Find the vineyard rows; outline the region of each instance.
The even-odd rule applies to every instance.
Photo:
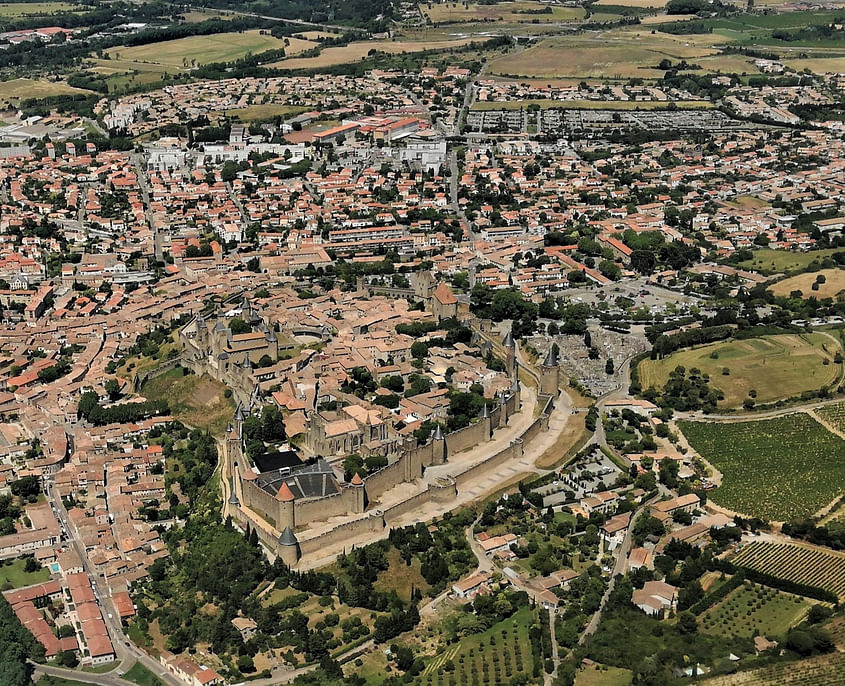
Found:
[[[417,686],[508,686],[512,681],[526,679],[530,682],[535,670],[531,643],[528,636],[528,628],[535,616],[529,608],[524,607],[508,619],[498,623],[485,632],[467,637],[459,643],[449,647],[431,660],[414,682]]]
[[[748,567],[783,579],[824,589],[835,593],[841,600],[845,599],[845,554],[797,545],[761,543],[754,542],[742,548],[732,561],[735,565]]]
[[[774,419],[726,423],[680,421],[679,426],[693,448],[723,473],[722,485],[709,495],[714,502],[742,514],[761,517],[774,521],[787,521],[812,515],[842,494],[842,486],[845,482],[845,442],[807,414],[799,412]]]
[[[702,686],[782,686],[786,684],[793,686],[826,686],[845,683],[845,654],[837,652],[796,662],[779,663],[755,670],[729,675],[715,677],[702,682]]]
[[[845,433],[845,402],[824,406],[815,410],[816,414],[833,427],[839,431]]]

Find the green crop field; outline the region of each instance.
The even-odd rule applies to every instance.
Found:
[[[24,571],[25,562],[21,559],[16,559],[7,561],[0,567],[0,590],[5,590],[13,588],[19,588],[47,581],[50,577],[48,569],[42,568],[35,572],[29,573]]]
[[[845,653],[836,652],[798,661],[788,661],[772,664],[756,670],[739,672],[735,674],[718,676],[695,683],[705,686],[782,686],[786,684],[799,684],[803,686],[827,686],[845,683]]]
[[[714,607],[710,609],[699,619],[700,631],[711,634],[744,637],[752,637],[756,632],[770,638],[784,635],[788,629],[801,621],[813,604],[800,597],[747,582],[736,589]]]
[[[840,402],[832,405],[828,405],[815,409],[814,413],[818,415],[822,420],[840,432],[845,433],[845,402]]]
[[[523,607],[510,618],[495,625],[483,633],[470,636],[451,646],[429,662],[415,683],[421,686],[442,686],[454,683],[465,684],[469,686],[489,686],[509,684],[519,673],[531,678],[533,671],[533,659],[528,634],[528,628],[532,621],[532,610]]]
[[[41,15],[48,15],[59,12],[79,11],[86,8],[66,2],[24,2],[20,3],[0,3],[0,17],[9,19]]]
[[[194,64],[199,65],[215,62],[224,62],[236,60],[250,54],[257,54],[268,50],[285,48],[284,41],[269,35],[263,35],[257,30],[238,33],[225,33],[196,36],[132,47],[116,47],[109,50],[108,54],[111,59],[120,61],[125,65],[136,62],[140,71],[146,71],[145,65],[150,64],[163,66],[178,71],[189,68]]]
[[[841,346],[837,340],[822,332],[798,335],[780,335],[742,340],[731,340],[678,351],[660,360],[643,360],[638,367],[639,380],[643,388],[662,388],[668,379],[670,372],[680,365],[688,369],[696,368],[709,375],[711,386],[725,394],[719,406],[740,407],[751,390],[756,391],[755,403],[762,404],[799,395],[805,391],[816,390],[835,383],[842,374],[842,365],[833,361]],[[723,373],[727,368],[729,375]]]
[[[741,548],[731,561],[737,566],[746,567],[787,580],[828,590],[838,596],[840,603],[845,597],[845,553],[806,544],[778,544],[754,542]]]
[[[779,52],[789,53],[801,48],[820,49],[843,48],[843,41],[837,35],[823,36],[804,31],[809,27],[831,24],[837,20],[836,12],[825,12],[805,11],[764,14],[744,14],[700,20],[701,24],[715,36],[720,36],[734,44],[758,46],[762,45],[780,48]],[[783,36],[775,37],[772,33],[779,30],[794,34],[786,41]],[[675,17],[666,17],[671,21],[676,21]]]
[[[161,82],[165,73],[174,71],[171,67],[149,62],[137,62],[130,60],[108,59],[92,59],[87,62],[93,72],[104,76],[110,92],[130,86],[144,85]]]
[[[815,261],[820,261],[841,249],[831,249],[803,252],[797,252],[764,248],[753,251],[752,259],[738,263],[739,267],[758,271],[769,274],[776,273],[788,273],[805,269]]]
[[[811,515],[841,495],[845,486],[845,443],[805,413],[796,413],[773,419],[743,422],[679,422],[679,426],[693,448],[723,474],[722,485],[710,494],[710,498],[718,504],[735,511],[776,521],[786,521]]]

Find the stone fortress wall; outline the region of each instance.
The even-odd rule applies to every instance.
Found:
[[[292,566],[326,549],[366,535],[381,535],[387,532],[401,516],[432,503],[445,504],[456,501],[458,496],[471,482],[488,472],[522,459],[526,445],[549,429],[549,414],[554,408],[554,398],[548,399],[541,414],[509,445],[452,476],[438,479],[433,483],[421,484],[421,489],[383,509],[377,507],[380,496],[398,486],[416,482],[423,476],[424,468],[448,462],[448,455],[491,441],[493,427],[518,410],[518,397],[511,393],[490,416],[479,419],[475,424],[439,438],[431,438],[428,443],[405,450],[394,462],[363,480],[362,485],[344,484],[340,494],[291,502],[281,502],[261,488],[253,479],[245,478],[243,469],[237,470],[238,489],[245,508],[260,515],[266,522],[264,527],[250,521],[239,508],[234,508],[241,516],[234,518],[244,526],[248,523],[264,532],[259,534],[265,546]],[[243,455],[239,440],[230,442],[230,459],[243,464]],[[344,521],[309,532],[309,525],[342,517]],[[284,545],[280,540],[286,527],[295,532],[293,544]],[[370,502],[376,502],[374,509],[367,509]]]
[[[433,435],[426,444],[418,445],[410,439],[391,457],[388,465],[357,483],[340,483],[340,492],[325,496],[285,500],[263,489],[257,482],[244,454],[241,433],[242,415],[236,415],[227,435],[226,444],[229,463],[237,483],[231,483],[227,511],[238,526],[255,528],[263,545],[292,566],[321,551],[367,535],[382,535],[403,515],[432,503],[445,504],[456,501],[459,493],[473,481],[486,473],[522,459],[526,446],[549,429],[549,420],[559,388],[559,366],[556,359],[548,358],[539,367],[539,375],[528,369],[524,369],[537,383],[540,401],[546,401],[542,413],[506,447],[466,467],[463,471],[427,483],[422,481],[425,468],[444,464],[453,456],[491,441],[495,429],[504,427],[520,407],[519,386],[498,399],[498,403],[469,426],[446,434]],[[168,361],[169,369],[179,363],[199,374],[207,374],[227,385],[241,406],[250,407],[257,403],[257,388],[246,360],[222,359],[207,353],[197,336],[181,336],[182,354],[177,360]],[[470,317],[469,322],[479,339],[493,345],[490,322]],[[408,486],[408,494],[382,509],[381,501],[385,495],[403,484]],[[508,372],[519,378],[512,338],[509,350],[506,346]],[[248,354],[250,360],[262,351],[250,350]]]

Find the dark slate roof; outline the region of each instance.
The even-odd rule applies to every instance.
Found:
[[[291,527],[286,527],[278,539],[280,544],[284,546],[296,546],[298,543],[296,537],[290,528]]]
[[[330,464],[320,457],[315,463],[296,468],[275,470],[259,474],[257,481],[262,489],[275,496],[278,492],[282,482],[285,482],[293,494],[295,499],[305,499],[338,494],[340,489]]]
[[[232,481],[230,485],[230,492],[231,490],[230,496],[228,499],[228,504],[235,506],[239,506],[240,502],[238,498],[236,493],[234,481]]]

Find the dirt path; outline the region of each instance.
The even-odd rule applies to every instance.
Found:
[[[843,397],[794,405],[753,413],[729,414],[706,414],[700,411],[692,412],[679,412],[675,414],[675,420],[684,419],[692,421],[737,422],[755,421],[775,418],[800,412],[809,412],[825,406],[843,403]]]
[[[555,610],[551,609],[548,612],[548,618],[550,629],[552,652],[552,658],[554,666],[554,671],[550,674],[545,674],[544,679],[545,686],[552,686],[556,677],[560,662],[558,642],[555,637],[555,619],[556,615]]]
[[[807,415],[808,414],[823,426],[830,432],[838,436],[843,439],[845,439],[845,434],[831,424],[815,411],[819,408],[814,408],[807,411]]]

